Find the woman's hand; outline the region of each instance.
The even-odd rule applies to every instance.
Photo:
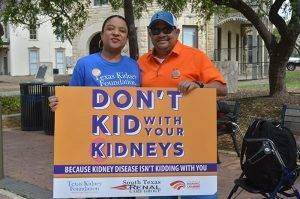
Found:
[[[51,96],[48,98],[49,102],[49,107],[52,109],[50,110],[54,112],[57,108],[58,102],[59,102],[57,97],[55,96]]]

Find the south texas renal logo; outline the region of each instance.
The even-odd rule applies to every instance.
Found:
[[[124,184],[126,185],[115,186],[117,187],[112,187],[113,189],[124,190],[128,190],[129,189],[129,185],[128,185]]]
[[[177,190],[180,190],[185,188],[186,186],[184,182],[182,181],[175,181],[171,183],[170,182],[170,186]]]

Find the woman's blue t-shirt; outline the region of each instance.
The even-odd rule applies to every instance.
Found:
[[[136,61],[126,56],[121,57],[120,61],[116,62],[108,62],[107,60],[103,59],[100,53],[96,53],[84,57],[79,59],[74,69],[72,77],[69,83],[70,86],[97,86],[106,87],[129,86],[136,87],[140,86],[140,73],[138,65]]]

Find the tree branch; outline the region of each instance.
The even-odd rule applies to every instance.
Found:
[[[294,1],[294,6],[292,10],[292,15],[287,27],[288,30],[292,30],[290,32],[290,34],[294,34],[297,38],[300,33],[300,1],[298,0],[299,1]]]
[[[218,5],[224,5],[228,7],[230,7],[238,11],[244,15],[252,24],[257,30],[264,41],[267,49],[270,50],[272,46],[274,41],[275,41],[271,33],[267,28],[258,15],[253,9],[244,2],[241,0],[211,0]]]
[[[72,20],[70,16],[69,16],[67,11],[65,9],[63,5],[64,4],[60,4],[60,6],[59,6],[61,10],[61,12],[63,15],[64,16],[69,20],[67,21],[71,21]]]
[[[4,29],[2,23],[0,23],[0,36],[1,38],[4,34]]]
[[[298,0],[294,1],[291,1],[292,6],[293,6],[291,10],[292,11],[291,16],[291,18],[286,27],[285,30],[287,32],[285,36],[281,34],[281,38],[279,42],[278,47],[280,49],[284,49],[286,45],[295,46],[296,44],[296,42],[298,37],[300,33],[300,1]],[[290,52],[291,54],[293,49],[291,49]]]
[[[276,0],[273,4],[270,9],[269,16],[270,21],[274,24],[278,31],[282,38],[283,37],[287,37],[288,35],[288,31],[287,26],[283,18],[278,14],[279,10],[284,2],[286,0]]]

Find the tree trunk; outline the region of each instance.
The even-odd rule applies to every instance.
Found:
[[[286,85],[285,80],[286,70],[286,66],[288,62],[289,58],[293,51],[296,41],[296,39],[292,40],[290,39],[292,38],[286,38],[283,40],[282,38],[278,44],[274,44],[269,50],[270,61],[269,66],[269,80],[270,96],[275,96],[286,95],[287,93]]]
[[[130,57],[136,60],[138,59],[139,55],[138,48],[137,35],[134,21],[134,17],[132,0],[123,0],[124,8],[124,14],[129,26],[129,33],[128,31],[129,39],[129,43]]]
[[[286,85],[285,82],[286,68],[287,60],[283,60],[285,59],[276,55],[272,55],[270,56],[269,69],[269,85],[270,93],[269,91],[270,96],[275,96],[286,95],[287,93]]]
[[[4,34],[4,29],[2,23],[0,23],[0,36],[1,38]]]

